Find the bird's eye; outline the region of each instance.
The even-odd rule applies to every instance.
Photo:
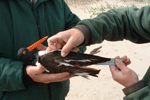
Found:
[[[26,54],[26,51],[24,49],[23,54]]]

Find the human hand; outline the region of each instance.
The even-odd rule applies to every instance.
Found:
[[[110,70],[112,74],[113,79],[122,85],[126,87],[131,85],[139,81],[137,74],[132,70],[127,67],[127,64],[128,66],[131,62],[130,59],[125,56],[123,58],[122,56],[123,62],[121,60],[117,59],[115,60],[116,66],[109,66],[110,68]],[[118,58],[120,57],[115,57]]]
[[[48,44],[48,49],[47,47],[46,52],[53,50],[55,50],[62,49],[61,54],[62,57],[65,57],[72,49],[72,48],[77,46],[81,44],[84,40],[84,36],[82,32],[81,30],[80,32],[80,30],[76,28],[71,28],[73,29],[70,29],[66,31],[60,32],[55,35],[51,37],[47,40]],[[73,50],[73,51],[77,52],[79,49],[77,48]]]
[[[59,73],[55,74],[43,73],[45,70],[45,69],[42,65],[38,66],[33,66],[29,65],[28,67],[27,65],[26,71],[27,73],[31,78],[34,82],[44,83],[47,84],[53,82],[61,82],[70,78],[74,76],[75,75],[70,75],[70,73],[68,72]]]

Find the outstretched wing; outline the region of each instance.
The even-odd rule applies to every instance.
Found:
[[[51,63],[51,66],[58,67],[62,65],[67,66],[73,67],[74,66],[81,66],[79,67],[91,65],[93,64],[104,63],[111,60],[110,58],[106,58],[93,55],[87,54],[78,53],[74,52],[70,52],[66,57],[62,57],[60,54],[60,51],[52,51],[54,52],[50,52],[41,56],[40,55],[40,60],[42,60],[41,64],[42,63],[44,62],[48,64],[46,65],[50,65]]]

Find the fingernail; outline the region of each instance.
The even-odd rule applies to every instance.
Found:
[[[64,57],[67,55],[63,52],[62,54],[61,52],[61,56]]]

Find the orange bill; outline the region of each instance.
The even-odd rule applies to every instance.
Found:
[[[30,46],[26,48],[29,49],[27,50],[31,51],[41,44],[43,42],[49,37],[47,36],[45,36],[45,37],[41,39]]]

